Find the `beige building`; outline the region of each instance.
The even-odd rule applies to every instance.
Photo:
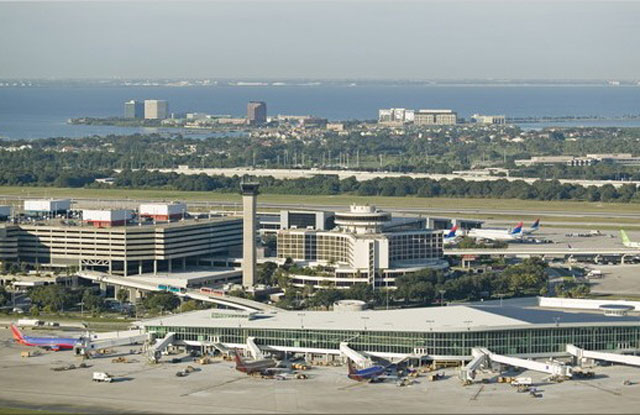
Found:
[[[414,116],[414,125],[455,125],[457,122],[457,113],[451,110],[438,110],[423,109],[415,111]]]
[[[168,272],[191,265],[210,264],[214,256],[227,256],[230,250],[239,250],[242,243],[242,219],[213,218],[196,220],[190,219],[177,222],[157,224],[149,223],[140,223],[130,226],[96,227],[90,224],[58,220],[44,221],[34,224],[8,224],[0,228],[0,260],[26,262],[32,265],[53,268],[64,268],[70,266],[112,273],[118,275],[126,275],[163,271]]]
[[[427,229],[425,220],[421,218],[392,218],[391,214],[378,210],[372,206],[354,206],[347,212],[335,212],[335,228],[331,230],[320,230],[311,228],[295,229],[286,229],[278,232],[278,257],[282,259],[290,258],[309,267],[324,268],[315,275],[292,275],[292,283],[299,286],[310,284],[317,288],[329,286],[339,288],[345,288],[356,283],[367,283],[377,287],[394,285],[396,276],[426,268],[443,268],[448,265],[443,259],[443,244],[441,232]]]

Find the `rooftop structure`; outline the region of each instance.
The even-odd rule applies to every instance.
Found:
[[[172,203],[168,204],[164,203],[148,203],[139,205],[139,214],[141,217],[150,218],[157,221],[167,221],[180,219],[185,217],[187,210],[186,204],[182,203]]]
[[[29,213],[52,214],[61,213],[65,212],[69,210],[71,206],[71,199],[38,199],[36,200],[24,200],[24,208],[25,212]]]
[[[120,226],[124,225],[134,217],[131,210],[91,210],[85,209],[83,212],[83,221],[88,224],[98,227],[103,227]]]

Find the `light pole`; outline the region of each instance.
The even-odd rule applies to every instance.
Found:
[[[444,295],[446,292],[446,290],[442,289],[440,290],[439,290],[441,302],[441,306],[444,306]]]
[[[367,316],[362,316],[361,319],[363,320],[364,330],[365,332],[367,329],[367,325],[366,320],[369,320],[369,317]]]

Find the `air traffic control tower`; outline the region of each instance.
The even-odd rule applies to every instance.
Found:
[[[241,192],[243,200],[243,259],[242,263],[243,273],[242,283],[245,288],[251,288],[255,285],[256,263],[256,230],[257,226],[256,219],[257,199],[259,183],[241,183]]]

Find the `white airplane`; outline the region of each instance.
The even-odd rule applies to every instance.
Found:
[[[530,235],[536,232],[540,229],[540,219],[536,219],[536,220],[532,225],[531,227],[523,231],[525,235]]]
[[[634,248],[640,248],[640,242],[634,242],[630,240],[628,236],[624,230],[621,230],[620,232],[622,239],[623,245],[627,247]]]
[[[494,241],[513,241],[522,240],[524,235],[523,230],[523,222],[519,222],[515,228],[511,229],[480,228],[471,229],[468,234],[468,236],[477,239],[489,240]]]

